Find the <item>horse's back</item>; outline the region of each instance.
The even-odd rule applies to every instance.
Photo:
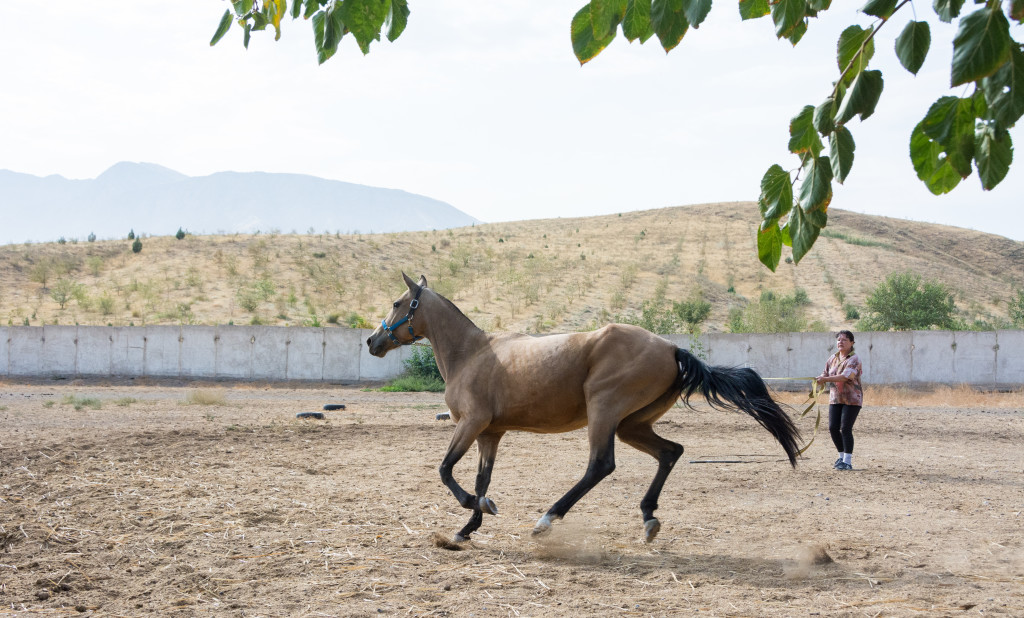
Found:
[[[485,350],[480,350],[457,377],[449,382],[447,398],[453,407],[491,411],[493,427],[539,431],[565,431],[584,426],[588,421],[588,408],[593,406],[618,408],[622,414],[636,410],[657,398],[672,386],[678,372],[673,344],[641,328],[629,325],[611,324],[595,331],[534,337],[523,335],[492,335]]]

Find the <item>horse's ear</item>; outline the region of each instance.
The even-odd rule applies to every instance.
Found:
[[[424,275],[421,274],[421,276],[418,285],[422,287],[428,287],[427,281]]]
[[[411,291],[415,291],[417,287],[421,287],[417,283],[412,280],[409,276],[402,272],[403,278],[407,286]],[[422,276],[421,279],[422,281]]]

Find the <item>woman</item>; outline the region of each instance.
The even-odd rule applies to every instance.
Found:
[[[854,443],[852,429],[862,406],[862,389],[861,385],[862,365],[854,350],[854,336],[849,330],[841,330],[837,335],[837,352],[827,360],[824,372],[816,378],[818,386],[828,382],[830,387],[829,408],[829,428],[832,439],[839,453],[839,457],[834,465],[835,470],[847,471],[852,469],[852,458]]]

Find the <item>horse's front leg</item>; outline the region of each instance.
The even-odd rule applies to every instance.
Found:
[[[471,419],[463,417],[458,423],[448,450],[439,468],[439,472],[443,483],[452,493],[462,507],[473,511],[494,510],[493,503],[488,500],[487,509],[482,509],[482,505],[477,496],[469,493],[462,488],[454,478],[453,469],[465,454],[474,440],[478,438],[487,424],[478,422],[474,423]]]
[[[481,527],[484,513],[497,515],[497,508],[495,504],[486,494],[490,481],[499,441],[505,433],[483,434],[477,437],[477,443],[480,454],[478,469],[475,486],[475,492],[477,497],[471,518],[464,528],[455,537],[455,541],[460,542],[468,540],[471,534]]]

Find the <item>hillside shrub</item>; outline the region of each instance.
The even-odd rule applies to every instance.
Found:
[[[732,333],[773,333],[800,332],[824,330],[824,326],[816,322],[810,322],[806,315],[806,308],[810,304],[806,292],[799,288],[790,296],[777,296],[773,291],[763,291],[759,301],[749,304],[743,308],[736,307],[730,310],[728,328]]]
[[[142,243],[139,238],[135,238],[132,244],[131,249],[132,247],[132,252],[137,254],[141,252],[142,248]]]
[[[186,233],[180,226],[175,235],[175,239],[181,240],[185,237]]]
[[[686,326],[688,332],[692,334],[697,332],[700,328],[701,324],[707,320],[711,313],[712,307],[711,303],[698,296],[696,296],[688,300],[673,303],[673,311]]]
[[[923,281],[921,276],[909,271],[890,274],[865,300],[867,316],[860,321],[857,327],[861,330],[884,331],[927,330],[934,326],[943,329],[954,329],[956,325],[956,307],[952,293],[944,284],[933,281]]]
[[[1008,306],[1009,318],[1014,327],[1021,329],[1024,329],[1024,290],[1018,290],[1016,296],[1010,300]]]

